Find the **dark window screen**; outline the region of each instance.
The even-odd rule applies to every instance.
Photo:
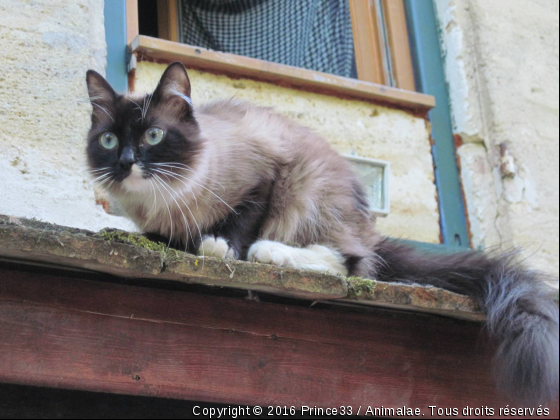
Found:
[[[154,37],[159,37],[158,22],[157,3],[153,1],[139,1],[138,4],[139,30],[139,34]]]
[[[356,78],[353,38],[348,0],[181,0],[179,5],[180,21],[180,39],[182,43],[214,50],[236,54],[337,75]]]

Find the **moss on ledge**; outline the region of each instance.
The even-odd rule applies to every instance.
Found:
[[[348,291],[347,298],[356,300],[361,299],[373,299],[377,285],[377,281],[363,278],[359,277],[349,277],[346,279],[348,286]]]
[[[108,241],[121,243],[143,248],[147,250],[166,253],[166,245],[162,243],[152,241],[140,234],[123,231],[122,230],[106,228],[98,232],[94,236],[102,239]]]
[[[152,241],[140,234],[111,229],[105,229],[97,233],[40,222],[35,220],[20,219],[0,215],[0,258],[18,261],[22,263],[39,263],[67,268],[92,270],[127,278],[145,278],[248,290],[313,301],[339,301],[360,306],[375,306],[433,313],[465,319],[482,320],[484,316],[471,298],[436,288],[383,282],[355,277],[348,278],[315,272],[307,272],[276,266],[196,256],[172,249],[167,249],[165,244]]]

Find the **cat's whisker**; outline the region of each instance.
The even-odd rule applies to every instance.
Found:
[[[110,172],[110,170],[105,170],[103,171],[99,171],[95,173],[91,173],[89,174],[93,177],[99,177],[103,175],[111,173]]]
[[[186,236],[185,241],[185,247],[184,252],[188,252],[189,236],[194,244],[194,236],[190,228],[190,225],[187,218],[182,210],[181,206],[179,204],[175,199],[171,193],[175,193],[179,199],[181,199],[179,195],[167,184],[160,178],[156,176],[159,180],[159,182],[163,183],[162,186],[167,190],[171,197],[175,202],[180,212],[181,212],[186,229],[185,236]],[[168,188],[172,191],[170,191],[166,188],[166,184]]]
[[[108,171],[106,171],[100,174],[96,174],[99,175],[92,181],[95,181],[105,176],[110,175],[110,172]]]
[[[185,239],[185,253],[187,250],[188,242],[190,231],[190,229],[185,215],[180,206],[174,198],[171,193],[166,187],[164,182],[158,177],[155,178],[156,183],[157,182],[166,190],[169,195],[173,200],[177,206],[182,215],[184,224],[185,224],[186,229],[185,234],[186,238]]]
[[[93,182],[96,182],[101,180],[106,177],[110,177],[112,174],[112,173],[108,171],[101,174],[94,179]]]
[[[199,225],[196,219],[196,218],[188,205],[179,194],[178,194],[173,190],[177,195],[177,196],[183,203],[189,212],[196,227],[201,241],[202,241],[203,236]],[[179,182],[182,182],[185,186],[189,187],[185,182],[175,177],[175,175],[170,174],[166,174],[157,170],[154,170],[165,176],[172,176],[179,180]],[[203,247],[202,250],[203,264],[203,268],[204,270],[205,261],[204,256],[205,258],[205,252]],[[193,192],[193,197],[195,197],[195,201],[196,197]],[[198,202],[196,201],[197,205],[197,209],[198,207]],[[195,243],[193,238],[193,240],[193,246]],[[156,177],[158,175],[152,174]]]
[[[177,166],[172,165],[168,164],[152,164],[152,165],[169,169],[170,170],[174,169],[183,170],[193,173],[197,178],[200,182],[203,182],[200,178],[199,174],[195,172],[195,171],[188,168]],[[205,177],[209,179],[211,178]]]
[[[140,107],[138,103],[130,98],[126,96],[123,97],[137,106],[140,110]]]
[[[141,110],[141,108],[139,104],[137,102],[126,96],[123,97],[126,99],[137,106],[137,108]]]
[[[151,102],[153,98],[153,93],[151,93],[150,96],[148,104],[148,109],[151,104]]]
[[[113,118],[105,108],[99,105],[94,102],[91,102],[92,105],[97,107],[99,108],[109,116],[114,123],[116,121]]]
[[[112,175],[108,172],[105,173],[99,176],[92,181],[93,183],[102,181],[103,180],[106,178],[108,178]]]
[[[109,167],[105,167],[103,168],[93,169],[89,169],[89,172],[94,173],[100,172],[110,169]]]
[[[185,206],[190,214],[198,232],[199,237],[202,245],[202,232],[196,218],[188,205],[178,193],[169,186],[177,195],[177,198],[182,201]],[[204,271],[205,261],[206,261],[204,248],[202,248],[202,268]],[[182,182],[185,186],[189,186],[183,181],[179,180],[179,182]],[[194,237],[191,232],[191,236],[193,237],[193,245],[195,245]],[[159,173],[161,173],[165,176],[170,176],[161,172]],[[153,175],[157,177],[157,176],[158,175],[154,174]],[[194,196],[196,201],[196,198],[193,193],[193,195]],[[198,207],[198,201],[197,203],[197,209]]]
[[[196,226],[200,236],[202,236],[201,231],[194,215],[190,209],[190,208],[183,198],[182,198],[180,194],[178,194],[167,182],[166,184],[177,196],[183,203],[184,204],[191,215]],[[163,179],[155,174],[152,174],[161,180],[162,182],[163,180]],[[169,175],[161,173],[164,177]]]
[[[177,196],[183,203],[187,209],[190,214],[197,229],[200,238],[202,241],[202,233],[199,225],[195,217],[187,203],[184,200],[176,191],[172,189],[170,185],[168,185],[169,187]],[[194,237],[191,232],[191,236],[193,239],[193,245],[194,243]],[[203,251],[203,258],[204,256],[204,248]],[[189,231],[190,233],[190,228]]]
[[[96,182],[103,178],[104,176],[108,176],[112,174],[111,173],[107,171],[108,172],[99,173],[95,174],[91,174],[92,177],[97,177],[93,179],[92,182]]]
[[[167,247],[169,250],[173,235],[173,220],[169,206],[160,188],[157,183],[154,183],[155,187],[157,187],[158,190],[167,208],[170,220],[170,235],[169,242]]]
[[[144,111],[142,116],[142,120],[144,120],[146,116],[153,97],[153,92],[152,94],[148,94],[144,99]]]
[[[191,233],[190,227],[187,221],[187,219],[181,207],[175,198],[173,197],[172,192],[174,193],[184,202],[178,194],[167,184],[157,175],[153,174],[156,181],[161,183],[161,185],[170,195],[170,196],[174,201],[182,215],[185,224],[186,232],[185,248],[185,252],[187,252],[189,237],[193,238],[192,231]]]
[[[181,164],[179,165],[183,165],[187,171],[192,172],[197,177],[200,182],[202,182],[202,180],[200,180],[200,176],[209,180],[221,187],[224,192],[225,192],[226,188],[218,181],[217,180],[206,175],[201,175],[199,174],[193,169],[189,166],[185,164]]]
[[[143,99],[143,103],[141,113],[141,117],[142,121],[144,120],[146,107],[147,99],[147,94]]]
[[[99,187],[102,187],[108,189],[110,184],[115,181],[110,178],[112,177],[109,177],[103,180],[103,181],[99,183]],[[107,182],[108,184],[105,187],[105,185]]]
[[[154,201],[152,207],[148,213],[148,219],[152,218],[151,217],[152,212],[156,209],[157,204],[155,187],[154,186],[154,181],[150,178],[148,178],[149,181],[151,186],[154,199]]]
[[[142,106],[141,117],[142,115],[142,121],[144,118],[144,112],[146,104],[146,100],[147,98],[148,97],[144,96]]]
[[[189,206],[188,205],[179,194],[168,185],[169,187],[177,196],[183,203],[186,207],[191,216],[196,227],[201,241],[203,236],[199,225],[196,219]],[[205,256],[204,248],[202,248],[203,266],[204,270],[205,260],[204,258]],[[191,233],[191,237],[193,238],[193,246],[194,244],[194,237]],[[154,176],[155,176],[159,178],[158,176],[154,174]],[[189,228],[189,232],[191,232],[190,229]]]
[[[219,182],[216,180],[205,175],[201,175],[197,173],[197,172],[187,165],[186,164],[178,163],[172,162],[174,163],[152,163],[152,165],[180,169],[186,170],[193,173],[201,183],[202,181],[200,178],[201,176],[217,184],[218,185],[225,191],[225,187]]]
[[[174,178],[185,186],[190,192],[194,199],[195,205],[196,203],[196,207],[198,210],[198,200],[196,197],[196,195],[192,189],[192,186],[188,185],[186,182],[179,178],[181,175],[172,172],[164,169],[152,169],[152,170],[168,177],[170,177],[170,176]]]
[[[147,213],[146,218],[146,223],[150,223],[154,217],[158,215],[157,208],[157,195],[156,190],[154,186],[154,182],[152,178],[149,179],[151,185],[154,201],[152,206],[149,212]]]
[[[105,188],[107,189],[111,189],[114,186],[115,180],[114,178]]]
[[[136,108],[134,109],[138,109],[140,112],[142,116],[141,118],[137,120],[137,122],[141,120],[142,120],[143,123],[143,114],[142,109],[138,103],[130,98],[126,96],[124,96],[127,100],[136,105]]]
[[[178,176],[185,179],[190,182],[209,192],[209,193],[213,195],[230,209],[233,213],[238,214],[238,212],[227,203],[224,200],[211,190],[204,186],[198,183],[183,175],[177,174],[176,175]],[[160,170],[165,172],[169,172],[170,171]]]
[[[189,187],[186,183],[179,178],[178,178],[176,174],[167,173],[161,172],[156,169],[153,170],[155,171],[168,176],[171,176],[176,179],[180,182],[182,182],[185,186]],[[198,201],[196,196],[192,190],[192,189],[189,188],[195,202],[197,209],[199,208],[198,205]]]

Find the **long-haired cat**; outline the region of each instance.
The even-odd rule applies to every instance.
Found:
[[[154,93],[143,96],[118,95],[102,77],[94,71],[87,72],[87,85],[93,109],[91,129],[88,136],[87,152],[90,168],[96,179],[143,232],[167,238],[172,246],[205,255],[254,261],[302,269],[373,278],[386,281],[431,285],[474,297],[487,312],[487,328],[499,344],[495,361],[499,386],[523,402],[540,403],[558,397],[559,355],[558,308],[549,296],[539,274],[521,267],[509,257],[470,252],[444,256],[419,253],[401,243],[380,236],[375,230],[363,189],[346,160],[333,151],[318,134],[268,109],[233,100],[215,102],[194,108],[190,98],[191,86],[185,69],[181,63],[173,63],[166,69]]]

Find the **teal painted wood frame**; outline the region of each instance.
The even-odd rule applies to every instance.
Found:
[[[117,92],[126,92],[128,89],[127,64],[126,11],[126,4],[125,0],[104,0],[104,12],[105,34],[107,49],[107,60],[106,77],[108,81]]]
[[[405,4],[412,56],[417,89],[424,93],[432,95],[436,98],[436,107],[430,111],[429,116],[432,126],[434,170],[438,194],[441,230],[444,245],[451,248],[459,248],[463,249],[469,247],[469,239],[466,214],[456,155],[450,112],[448,91],[444,71],[437,23],[433,0],[404,0]]]
[[[411,49],[417,87],[420,91],[436,97],[437,106],[430,112],[429,116],[432,126],[434,170],[438,194],[440,218],[443,245],[438,245],[412,242],[422,249],[439,252],[461,250],[469,247],[469,242],[465,210],[456,157],[449,107],[448,91],[446,86],[435,11],[432,0],[404,0],[406,9]],[[119,91],[126,91],[128,86],[127,71],[126,28],[126,0],[111,0],[105,2],[104,10],[106,39],[108,52],[107,63],[107,80]]]

